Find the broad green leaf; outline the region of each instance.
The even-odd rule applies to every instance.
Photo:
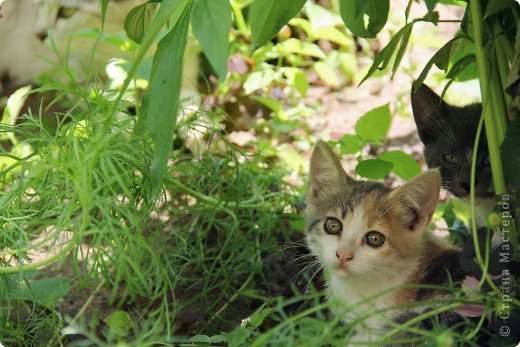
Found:
[[[120,337],[124,337],[128,336],[132,323],[130,315],[124,311],[115,311],[108,316],[103,320],[109,328],[109,335],[114,335]]]
[[[172,29],[161,39],[153,60],[150,86],[143,98],[143,118],[148,124],[154,145],[154,154],[151,169],[152,190],[155,195],[159,192],[165,171],[168,158],[171,149],[177,116],[182,78],[184,52],[186,45],[192,1],[184,0],[175,7],[175,12],[171,21],[173,25]],[[167,1],[163,0],[159,12]]]
[[[356,133],[362,140],[367,141],[379,142],[385,137],[390,125],[391,119],[389,104],[386,104],[379,107],[374,108],[357,120],[355,127]]]
[[[409,180],[417,175],[421,172],[421,168],[419,164],[415,161],[413,157],[399,150],[395,150],[391,151],[385,152],[378,157],[378,159],[386,161],[392,163],[393,165],[392,171],[397,175],[405,180]]]
[[[309,82],[308,82],[306,74],[302,71],[297,71],[293,76],[292,80],[293,84],[302,97],[305,97],[308,89],[309,87]]]
[[[137,43],[140,44],[149,28],[157,8],[157,4],[153,3],[145,3],[137,6],[132,9],[127,15],[124,22],[124,28],[128,38]]]
[[[275,113],[277,117],[284,118],[284,113],[282,108],[280,104],[277,100],[269,98],[258,96],[253,96],[252,99],[256,100],[270,109]]]
[[[339,52],[338,57],[339,63],[339,67],[343,75],[347,80],[348,81],[352,80],[352,76],[354,75],[358,68],[358,64],[356,55],[350,52]]]
[[[371,159],[367,160],[361,161],[357,164],[355,171],[361,176],[371,179],[381,179],[387,176],[392,169],[393,168],[393,164],[389,162],[377,159]]]
[[[284,55],[294,54],[305,55],[314,57],[324,59],[326,56],[320,48],[315,43],[305,42],[295,38],[290,38],[276,45],[275,44],[275,49],[280,52]]]
[[[476,64],[472,64],[475,60],[475,56],[476,52],[474,43],[466,38],[464,38],[456,42],[453,48],[453,52],[449,60],[448,69],[444,69],[445,71],[450,70],[451,75],[447,78],[453,78],[456,76],[456,81],[465,81],[474,79],[478,78],[478,73]],[[467,58],[468,56],[472,56],[472,58]],[[458,65],[457,67],[454,65]]]
[[[493,0],[489,1],[486,7],[483,19],[485,20],[486,19],[490,16],[496,13],[514,5],[515,5],[515,1],[513,0]]]
[[[446,78],[450,79],[454,79],[458,77],[460,74],[464,72],[467,67],[472,65],[472,63],[475,67],[476,60],[476,56],[472,54],[470,54],[466,56],[457,61],[451,68],[448,73],[447,72]],[[473,77],[478,77],[478,74]],[[474,70],[476,73],[476,68]]]
[[[273,118],[272,123],[274,130],[283,133],[287,133],[297,128],[299,124],[299,120],[294,120],[290,121],[278,119],[279,118]]]
[[[262,71],[256,71],[250,74],[249,75],[243,85],[245,95],[248,95],[259,89],[262,89],[270,85],[274,79],[274,72],[271,70],[266,70]]]
[[[413,90],[416,91],[422,84],[426,78],[431,68],[434,64],[440,69],[446,71],[448,68],[449,63],[453,50],[453,45],[459,40],[463,38],[462,36],[457,36],[450,40],[442,47],[435,53],[425,66],[418,78],[413,83]]]
[[[283,26],[301,10],[306,1],[307,0],[262,0],[260,1],[254,1],[250,9],[249,18],[252,35],[252,51],[253,51],[262,46],[274,37]]]
[[[504,140],[501,145],[501,153],[504,172],[505,179],[507,184],[512,186],[518,191],[520,191],[520,122],[520,118],[517,117],[514,121],[510,122]]]
[[[247,346],[246,342],[249,337],[252,333],[252,330],[245,328],[241,326],[239,326],[229,333],[225,332],[221,332],[223,333],[221,334],[225,336],[227,340],[228,346],[232,347]]]
[[[322,81],[323,81],[328,85],[334,88],[338,88],[340,85],[340,83],[337,72],[327,64],[323,62],[316,62],[313,66],[314,69]]]
[[[203,50],[204,54],[222,82],[227,76],[227,60],[229,53],[229,33],[232,23],[232,19],[231,15],[232,11],[229,0],[194,0],[192,16],[192,29]]]
[[[320,27],[313,31],[313,35],[312,38],[316,40],[319,39],[324,39],[345,47],[348,48],[352,47],[354,43],[352,39],[338,29],[333,27]]]
[[[66,278],[60,277],[53,277],[51,278],[45,278],[21,284],[13,291],[10,294],[11,299],[24,300],[32,301],[38,303],[43,306],[50,307],[54,306],[56,304],[57,300],[66,295],[71,290],[71,284]]]
[[[350,31],[355,35],[366,38],[374,38],[377,34],[385,25],[388,17],[389,7],[389,0],[340,0],[340,13],[343,20]],[[367,22],[367,16],[368,18],[368,25]]]
[[[340,153],[341,155],[350,154],[355,154],[360,151],[366,144],[358,135],[346,134],[339,139],[340,149]]]

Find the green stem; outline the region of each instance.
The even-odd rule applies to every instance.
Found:
[[[242,12],[242,7],[236,2],[238,1],[231,1],[231,5],[236,24],[237,24],[238,29],[242,36],[247,37],[249,36],[249,34],[247,26]]]
[[[488,88],[490,77],[489,55],[485,51],[483,46],[482,27],[483,22],[482,15],[482,11],[480,5],[480,0],[470,0],[469,7],[471,17],[473,32],[473,37],[475,44],[475,49],[480,86],[482,98],[482,105],[484,114],[487,138],[493,178],[494,186],[496,194],[502,194],[506,192],[506,187],[504,178],[500,153],[500,143],[504,140],[500,136],[494,117],[505,117],[505,110],[497,110],[493,109],[493,104],[490,100],[495,96],[488,93],[494,90]]]

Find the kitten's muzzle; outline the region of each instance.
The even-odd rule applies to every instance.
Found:
[[[341,267],[347,262],[353,260],[353,254],[351,253],[344,252],[340,251],[338,252],[337,250],[336,255],[336,256],[338,259]]]

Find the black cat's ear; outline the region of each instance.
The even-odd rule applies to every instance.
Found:
[[[440,175],[437,169],[431,169],[419,175],[399,188],[393,191],[390,196],[391,200],[391,205],[397,217],[406,228],[412,231],[421,231],[425,229],[431,219],[438,201],[441,184]]]
[[[324,141],[318,140],[315,146],[311,157],[309,177],[309,187],[308,198],[310,202],[318,202],[326,199],[341,186],[353,181],[345,172],[339,160],[333,152]]]
[[[442,117],[442,110],[445,104],[437,94],[423,83],[414,93],[412,88],[411,100],[413,113],[417,127],[419,136],[422,142],[426,144],[435,136],[435,133],[439,123],[439,118]]]

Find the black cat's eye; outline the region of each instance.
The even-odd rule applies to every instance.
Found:
[[[76,7],[71,7],[61,6],[58,11],[57,17],[60,18],[69,18],[73,16],[76,12],[78,8]]]
[[[385,240],[385,236],[379,232],[375,231],[369,231],[365,236],[365,242],[370,246],[376,248],[380,247],[384,244]]]
[[[458,164],[458,160],[453,154],[449,153],[444,153],[443,155],[442,153],[442,158],[446,163],[453,164]]]
[[[490,166],[490,161],[489,154],[487,154],[484,158],[482,162],[484,166],[485,165],[486,166]]]
[[[342,230],[342,222],[336,218],[330,217],[329,217],[325,220],[324,225],[324,229],[327,234],[336,235],[340,234]]]

